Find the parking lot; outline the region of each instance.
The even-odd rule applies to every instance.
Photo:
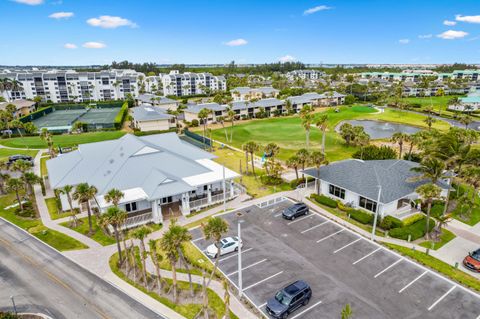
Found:
[[[342,310],[346,304],[350,304],[354,318],[459,318],[480,319],[480,296],[417,264],[352,232],[312,211],[309,215],[290,221],[284,220],[281,216],[282,210],[292,204],[289,200],[262,208],[255,206],[221,215],[230,223],[229,236],[237,235],[237,224],[241,222],[243,246],[242,253],[242,265],[243,289],[245,296],[264,314],[267,300],[277,291],[295,280],[302,279],[310,284],[313,294],[309,304],[293,312],[288,318],[339,318]],[[220,257],[219,268],[237,288],[238,286],[238,255],[234,253]],[[201,229],[192,229],[193,243],[203,252],[209,244],[202,236]]]

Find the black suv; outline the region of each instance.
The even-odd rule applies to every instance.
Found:
[[[14,163],[19,160],[23,160],[30,163],[33,167],[33,159],[31,156],[25,155],[11,155],[8,160],[7,165],[10,165]]]
[[[275,297],[268,300],[266,308],[267,313],[274,318],[286,319],[288,315],[300,307],[308,304],[312,295],[311,289],[307,283],[303,280],[299,280],[284,288],[280,291],[276,293]]]
[[[309,213],[309,209],[307,205],[303,203],[297,203],[293,205],[284,210],[282,214],[283,218],[290,220],[294,220],[295,218],[303,215],[307,215]]]

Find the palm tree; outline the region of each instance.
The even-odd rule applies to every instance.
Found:
[[[470,116],[466,114],[462,116],[457,120],[464,125],[465,125],[465,129],[468,129],[468,127],[473,121],[471,117],[472,116]]]
[[[252,169],[253,175],[256,176],[255,174],[254,157],[255,151],[256,153],[259,149],[259,145],[254,141],[250,141],[245,144],[245,149],[249,151],[247,152],[250,153]]]
[[[110,189],[104,196],[104,198],[107,203],[111,203],[116,207],[118,207],[120,200],[124,197],[124,193],[118,189],[114,188],[112,189]]]
[[[225,125],[225,118],[223,116],[219,116],[218,118],[217,116],[217,122],[219,122],[221,124],[225,134],[225,139],[226,137],[225,141],[228,142],[228,135]]]
[[[441,179],[445,177],[444,171],[446,166],[444,162],[436,158],[427,157],[423,160],[419,166],[410,169],[415,172],[420,173],[421,174],[413,179],[416,180],[421,180],[428,179],[431,183],[435,184]]]
[[[308,162],[309,158],[309,152],[308,150],[303,148],[297,151],[296,156],[297,156],[299,160],[299,164],[301,165],[302,169],[303,170],[301,171],[305,170],[305,166]],[[304,178],[304,176],[303,171],[302,174],[302,178]]]
[[[296,177],[297,181],[299,179],[298,170],[300,163],[298,156],[294,155],[287,159],[286,163],[287,167],[292,168],[295,170]]]
[[[350,304],[346,304],[344,308],[342,309],[341,314],[341,319],[350,319],[352,316],[352,312]]]
[[[230,106],[228,109],[227,115],[229,119],[231,122],[231,129],[230,142],[234,141],[233,140],[234,123],[236,114],[232,107]]]
[[[25,188],[28,196],[31,196],[33,193],[33,186],[36,184],[40,184],[42,180],[39,176],[32,172],[26,172],[22,174],[22,177],[21,177],[25,184]]]
[[[245,152],[245,156],[246,162],[245,160],[246,168],[246,172],[248,175],[248,156],[249,152],[247,144],[243,144],[242,146],[242,150]],[[225,133],[226,135],[226,130]]]
[[[23,212],[24,208],[20,197],[20,191],[24,189],[24,184],[20,179],[16,178],[9,178],[7,182],[7,191],[10,192],[15,192],[16,197],[19,204],[19,206],[22,212]]]
[[[420,131],[413,134],[409,135],[407,142],[409,142],[410,143],[408,153],[408,159],[411,160],[412,150],[413,152],[413,147],[420,144],[422,140],[421,134],[418,132],[422,132]]]
[[[120,239],[119,232],[127,217],[127,213],[116,206],[107,208],[107,210],[102,216],[106,221],[113,228],[119,256],[119,266],[123,263],[122,253],[120,245]]]
[[[77,202],[86,204],[87,208],[89,228],[89,235],[93,234],[92,221],[92,212],[90,202],[90,200],[94,199],[96,195],[97,191],[96,187],[92,185],[91,187],[88,183],[81,183],[77,185],[72,197],[73,199],[79,201]]]
[[[325,157],[324,153],[317,151],[315,151],[311,153],[310,154],[309,162],[315,166],[317,171],[317,180],[316,184],[317,194],[320,194],[320,169],[322,164],[328,164],[328,162]]]
[[[431,130],[433,123],[437,122],[435,121],[437,120],[433,118],[433,117],[429,115],[430,116],[427,116],[424,120],[424,121],[427,125],[428,126],[428,130]]]
[[[209,114],[211,114],[211,111],[205,108],[199,111],[201,112],[198,113],[198,117],[201,121],[203,125],[203,143],[206,144],[205,142],[206,130],[208,119]]]
[[[131,236],[136,239],[139,240],[140,244],[140,254],[142,263],[143,281],[145,285],[145,286],[148,290],[147,274],[146,267],[146,259],[147,253],[145,243],[144,241],[147,236],[152,232],[152,229],[147,226],[142,226],[136,229],[135,229],[130,232]]]
[[[473,188],[472,195],[472,201],[475,201],[476,194],[480,193],[479,192],[480,182],[480,167],[471,165],[473,166],[468,166],[463,169],[461,173],[461,177]]]
[[[402,159],[403,147],[404,142],[408,140],[408,135],[402,132],[397,132],[393,134],[391,138],[391,142],[396,143],[398,143],[399,147],[399,159]]]
[[[175,246],[177,247],[177,253],[180,259],[184,265],[186,269],[189,280],[190,292],[192,299],[194,296],[193,283],[192,281],[191,272],[189,268],[189,265],[184,255],[183,250],[184,244],[189,242],[192,238],[191,234],[187,228],[177,224],[176,219],[172,219],[170,223],[169,230],[173,235],[173,237],[176,242]]]
[[[280,149],[278,145],[274,143],[269,143],[265,146],[264,151],[267,156],[268,156],[272,163],[274,162],[275,158],[278,153]],[[267,175],[269,174],[268,163],[268,161],[265,166],[267,174]]]
[[[304,105],[300,112],[300,117],[302,121],[302,125],[305,130],[306,134],[306,148],[308,151],[309,147],[309,140],[310,130],[312,123],[314,119],[313,108],[309,105]]]
[[[70,212],[72,217],[73,227],[77,227],[77,220],[75,212],[73,208],[72,200],[72,196],[73,186],[71,185],[65,185],[63,188],[59,189],[59,192],[66,195],[70,210]]]
[[[442,229],[446,227],[448,223],[452,220],[452,218],[451,214],[445,214],[447,215],[443,215],[436,217],[436,218],[438,222],[437,229],[439,234],[443,233],[442,232]]]
[[[317,119],[315,123],[316,127],[320,129],[322,132],[322,153],[325,154],[325,146],[326,130],[328,126],[328,115],[326,114],[321,114],[319,118]]]
[[[151,239],[148,243],[150,252],[150,255],[153,263],[155,267],[158,292],[159,296],[161,294],[162,286],[162,280],[160,270],[160,264],[163,260],[163,255],[159,252],[158,245],[159,247],[159,242],[155,240]]]
[[[440,196],[441,190],[439,187],[432,183],[427,183],[416,188],[416,190],[415,190],[427,204],[427,217],[425,233],[426,235],[426,240],[430,239],[429,231],[430,215],[432,203],[434,198],[438,198]]]
[[[177,279],[176,270],[176,266],[179,258],[176,244],[177,244],[175,233],[170,231],[169,228],[163,235],[159,242],[161,248],[164,252],[171,266],[172,272],[172,283],[174,302],[178,303]]]

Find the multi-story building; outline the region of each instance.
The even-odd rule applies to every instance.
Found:
[[[18,83],[14,89],[2,92],[3,97],[9,101],[21,99],[32,99],[40,95],[44,101],[50,101],[54,103],[71,102],[98,101],[125,99],[127,95],[138,96],[138,77],[144,74],[131,70],[108,70],[97,72],[79,72],[72,70],[54,70],[44,71],[38,70],[24,71],[14,71],[4,70],[0,72],[0,79],[9,79]]]
[[[249,88],[251,87],[237,87],[231,90],[232,97],[235,101],[252,100],[256,100],[266,98],[276,98],[280,91],[271,87]]]
[[[210,92],[222,91],[226,91],[226,80],[224,76],[214,76],[209,73],[196,73],[186,72],[181,74],[176,70],[172,70],[169,74],[162,77],[163,92],[164,96],[172,95],[179,96],[185,96],[203,94]]]
[[[320,71],[316,70],[293,70],[295,71],[291,71],[286,74],[287,78],[292,81],[299,78],[305,80],[317,80],[321,78],[323,76],[325,76],[325,72]]]

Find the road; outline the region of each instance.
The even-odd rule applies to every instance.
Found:
[[[93,274],[85,270],[62,255],[19,229],[0,219],[0,310],[13,310],[10,296],[14,296],[18,312],[41,312],[56,318],[164,318],[141,304]]]

